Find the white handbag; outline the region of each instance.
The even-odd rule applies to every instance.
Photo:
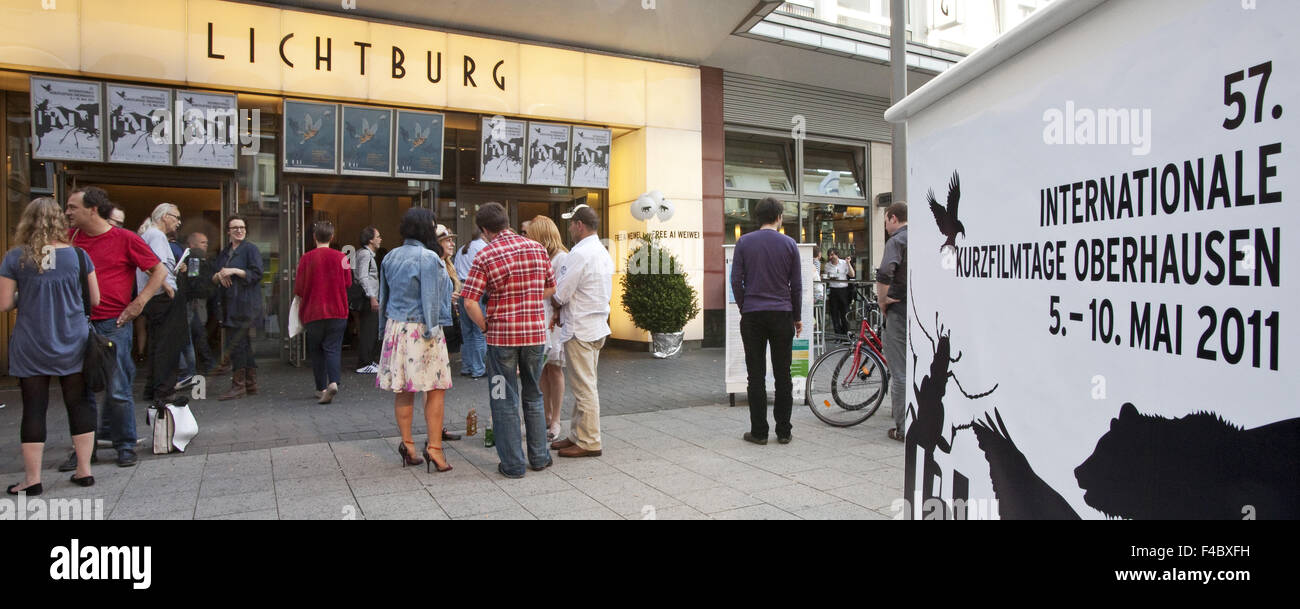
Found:
[[[301,297],[295,296],[292,301],[288,319],[288,336],[291,338],[296,336],[302,332],[303,328],[299,315]]]
[[[147,420],[153,427],[153,443],[152,450],[154,454],[167,454],[175,451],[183,452],[193,438],[197,435],[198,429],[197,422],[188,406],[177,406],[168,404],[160,411],[154,408],[149,408]]]

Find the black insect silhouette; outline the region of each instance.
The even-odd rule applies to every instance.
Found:
[[[916,448],[920,447],[924,452],[924,466],[921,485],[923,502],[938,496],[930,484],[933,479],[940,476],[940,470],[934,458],[936,449],[949,454],[958,427],[951,425],[949,437],[944,439],[945,410],[944,401],[948,379],[951,378],[965,397],[973,400],[988,396],[997,389],[997,385],[984,393],[970,394],[961,385],[950,365],[959,362],[962,356],[961,351],[953,358],[951,343],[951,331],[947,331],[940,325],[937,310],[935,316],[937,341],[926,330],[917,313],[914,294],[911,298],[914,315],[922,332],[931,343],[933,356],[928,375],[924,377],[918,386],[913,380],[913,394],[915,398],[915,407],[908,405],[908,412],[913,421],[907,428],[905,440],[905,489],[911,497],[916,488],[915,470]],[[909,333],[909,342],[916,369],[919,359]]]
[[[985,420],[977,420],[968,426],[959,426],[959,428],[971,427],[989,465],[991,482],[998,502],[999,517],[1003,519],[1034,519],[1079,520],[1079,515],[1061,495],[1036,474],[1025,456],[1012,440],[999,411],[995,407],[993,416],[985,415]]]
[[[965,237],[964,226],[958,217],[958,211],[960,195],[959,174],[955,170],[950,181],[946,207],[939,205],[935,198],[932,189],[928,191],[927,198],[931,212],[934,216],[940,232],[946,236],[946,241],[941,245],[940,250],[949,247],[955,248],[956,235],[960,234]]]
[[[99,128],[96,124],[96,120],[99,116],[100,107],[97,103],[79,104],[74,110],[61,106],[56,107],[56,111],[62,115],[62,122],[65,132],[58,142],[63,143],[68,137],[72,137],[77,146],[81,147],[80,136],[98,138],[100,134]]]
[[[165,119],[151,115],[125,111],[125,106],[115,105],[110,113],[108,126],[110,146],[110,154],[114,152],[118,141],[130,135],[137,135],[130,147],[135,148],[143,143],[147,151],[151,150],[151,136],[156,128]],[[122,96],[122,91],[117,93]]]
[[[1137,519],[1300,519],[1300,479],[1295,472],[1295,456],[1300,454],[1300,418],[1287,419],[1247,430],[1232,424],[1212,412],[1199,412],[1174,419],[1141,414],[1132,403],[1125,403],[1105,434],[1098,441],[1093,453],[1073,471],[1088,505],[1110,516]]]

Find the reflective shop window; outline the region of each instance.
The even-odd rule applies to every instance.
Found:
[[[841,257],[853,258],[855,269],[859,278],[865,278],[864,272],[872,267],[868,248],[866,216],[869,210],[864,206],[805,203],[807,237],[804,241],[820,245],[824,258],[831,249],[836,249]]]
[[[792,178],[793,155],[792,142],[731,133],[726,139],[724,167],[724,180],[726,189],[783,193],[793,193]]]
[[[752,210],[760,199],[740,198],[726,198],[724,202],[725,244],[735,244],[741,235],[760,229],[761,225],[753,219]],[[784,201],[783,225],[780,232],[793,237],[797,242],[802,242],[800,228],[798,221],[798,203],[790,201]]]
[[[856,198],[863,198],[862,178],[864,172],[858,159],[861,155],[849,149],[824,148],[806,144],[804,151],[803,186],[805,195]]]

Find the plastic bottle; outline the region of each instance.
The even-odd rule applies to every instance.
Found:
[[[494,447],[495,443],[493,430],[490,426],[485,430],[484,443],[484,447]]]
[[[476,435],[478,419],[476,409],[471,408],[467,414],[466,423],[466,435],[471,436]]]

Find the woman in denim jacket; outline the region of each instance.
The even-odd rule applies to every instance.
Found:
[[[452,386],[448,352],[441,326],[451,324],[451,283],[438,254],[424,247],[424,243],[431,242],[435,229],[432,211],[413,207],[403,216],[399,231],[404,242],[383,259],[379,291],[380,325],[384,330],[376,387],[396,393],[394,408],[402,439],[398,451],[405,465],[418,465],[426,460],[441,472],[452,470],[443,453],[441,436],[445,391]],[[414,394],[425,391],[425,416],[429,436],[422,460],[414,455],[415,447],[411,430],[414,408]]]

